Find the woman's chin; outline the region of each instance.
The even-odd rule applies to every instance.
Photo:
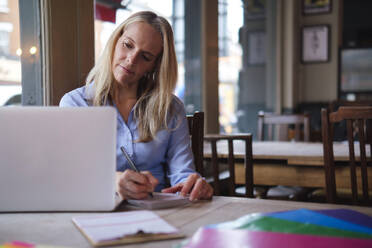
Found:
[[[118,86],[121,87],[131,88],[132,87],[137,87],[137,81],[130,80],[127,78],[115,78],[115,80]]]

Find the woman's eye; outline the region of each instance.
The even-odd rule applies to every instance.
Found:
[[[151,61],[151,58],[147,57],[149,56],[143,55],[144,60],[149,61]]]
[[[131,44],[127,42],[123,42],[123,47],[132,48],[132,45]]]

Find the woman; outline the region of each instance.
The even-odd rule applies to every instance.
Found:
[[[148,193],[154,191],[159,191],[171,193],[179,192],[183,195],[190,194],[190,200],[201,199],[210,199],[213,194],[213,190],[209,184],[195,172],[184,106],[177,97],[173,95],[177,79],[177,66],[172,29],[166,19],[148,11],[134,13],[116,29],[111,36],[100,58],[95,66],[88,75],[85,86],[74,90],[64,95],[59,106],[101,106],[110,105],[116,108],[118,112],[117,143],[117,188],[122,197],[128,199],[141,199],[147,197]],[[127,160],[122,154],[121,147],[125,149],[141,173],[131,170]],[[164,189],[167,175],[172,186]],[[167,165],[167,172],[165,176],[163,164]]]

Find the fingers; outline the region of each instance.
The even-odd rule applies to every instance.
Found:
[[[211,199],[213,195],[213,188],[202,178],[198,178],[190,194],[190,200],[192,201],[200,199]]]
[[[143,185],[139,185],[130,181],[126,184],[125,190],[123,190],[123,192],[125,196],[126,199],[142,199],[147,198],[149,194],[148,187]]]
[[[199,177],[199,175],[197,174],[191,174],[184,183],[180,193],[181,193],[182,196],[186,196],[186,194],[188,194],[191,190],[193,186],[194,186],[196,182]]]
[[[158,183],[157,179],[152,176],[151,173],[138,173],[131,170],[127,170],[121,174],[117,183],[118,192],[120,193],[123,198],[128,199],[143,199],[147,197],[149,192],[153,192],[154,188]]]
[[[147,176],[143,173],[139,173],[132,170],[126,170],[124,173],[128,171],[128,172],[130,175],[130,180],[138,184],[140,184],[144,185],[149,184],[149,181]]]
[[[213,195],[213,188],[202,178],[197,174],[191,174],[185,182],[183,183],[181,191],[181,195],[185,196],[186,194],[190,193],[190,200],[193,201],[199,199],[211,199]]]
[[[201,194],[202,194],[204,190],[203,187],[203,180],[202,178],[198,178],[193,188],[193,189],[190,194],[190,200],[193,201],[199,199]]]
[[[178,192],[182,189],[183,185],[182,183],[171,187],[163,189],[162,192],[165,193],[174,193]]]
[[[158,184],[159,183],[158,179],[153,176],[149,171],[143,171],[145,172],[141,172],[141,174],[145,175],[147,179],[148,182],[150,183],[151,187],[149,192],[153,192],[155,188]]]
[[[212,199],[214,191],[212,186],[204,180],[203,180],[205,185],[204,189],[205,189],[203,194],[201,195],[200,199],[204,199],[208,200]]]
[[[120,179],[123,173],[124,172],[116,172],[116,184],[115,182],[116,187],[116,191],[119,192],[119,187],[120,189],[119,185]]]

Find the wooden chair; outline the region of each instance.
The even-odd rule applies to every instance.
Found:
[[[265,138],[265,125],[268,129],[268,140],[274,140],[273,133],[273,129],[275,125],[279,127],[278,139],[276,140],[283,141],[289,141],[289,125],[294,125],[295,129],[294,130],[294,141],[301,141],[301,124],[303,127],[303,141],[310,141],[310,119],[309,115],[305,114],[282,114],[284,115],[269,113],[259,113],[258,118],[258,140],[263,141]]]
[[[235,182],[235,162],[233,145],[234,141],[240,141],[245,142],[245,155],[244,159],[245,173],[245,197],[253,197],[253,168],[252,145],[252,134],[238,134],[230,135],[226,134],[222,135],[218,134],[209,134],[204,136],[204,140],[211,143],[211,150],[212,152],[211,163],[213,170],[213,181],[214,191],[215,195],[220,195],[221,192],[220,187],[220,179],[219,160],[221,159],[218,155],[217,142],[228,142],[228,155],[227,160],[229,173],[228,184],[229,195],[234,196],[236,187]]]
[[[358,100],[354,101],[340,100],[334,100],[329,103],[328,108],[329,112],[333,112],[337,111],[338,108],[342,106],[358,107],[363,106],[372,106],[372,101],[370,100]]]
[[[291,140],[290,136],[293,136],[294,141],[303,141],[310,142],[310,116],[306,114],[283,114],[265,113],[260,111],[258,115],[258,141],[269,140],[287,141]],[[291,200],[301,200],[306,199],[307,195],[312,189],[295,186],[292,187],[279,185],[274,187],[262,187],[264,188],[257,187],[256,190],[262,192],[262,198],[274,199]],[[294,135],[289,135],[289,129],[290,125],[294,125]],[[276,136],[273,135],[275,126],[278,132]],[[268,132],[265,138],[265,130],[266,126]]]
[[[328,110],[330,113],[333,112],[337,111],[338,108],[342,106],[358,107],[363,106],[372,106],[372,101],[370,100],[357,100],[353,101],[341,100],[335,100],[330,102],[328,106]],[[347,130],[346,123],[344,122],[335,123],[335,124],[330,126],[333,133],[332,136],[335,142],[336,141],[342,141],[347,140]]]
[[[195,168],[198,173],[202,175],[204,175],[203,164],[203,149],[204,127],[204,112],[196,112],[192,115],[187,115],[189,130],[191,140],[192,152],[193,150]]]
[[[328,203],[334,203],[340,200],[337,196],[335,172],[335,166],[333,146],[333,138],[332,125],[346,120],[347,130],[347,134],[349,150],[349,159],[348,164],[350,167],[351,194],[352,204],[364,204],[371,205],[371,200],[369,196],[367,170],[367,166],[371,166],[371,157],[367,158],[366,149],[368,145],[372,154],[372,126],[370,121],[372,120],[372,107],[363,106],[365,107],[341,107],[335,112],[330,113],[327,109],[322,109],[321,113],[322,117],[322,128],[324,157],[324,163],[326,183],[326,194]],[[361,174],[362,196],[360,200],[358,194],[357,169],[359,167]],[[354,141],[359,141],[360,153],[359,159],[355,156],[355,150]]]

